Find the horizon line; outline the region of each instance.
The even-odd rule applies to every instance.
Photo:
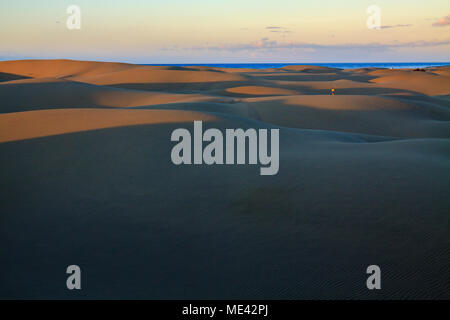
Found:
[[[329,61],[323,62],[308,62],[304,61],[282,62],[237,62],[156,62],[152,63],[152,62],[147,63],[131,62],[124,60],[113,59],[109,60],[86,59],[80,58],[34,58],[12,59],[4,59],[0,58],[0,62],[13,61],[38,60],[61,60],[82,61],[119,63],[123,63],[143,65],[182,65],[180,64],[188,65],[211,64],[255,64],[253,65],[262,64],[304,64],[308,65],[321,64],[415,64],[413,63],[419,64],[434,63],[432,64],[443,63],[450,64],[450,60],[446,61],[358,61],[336,62]]]

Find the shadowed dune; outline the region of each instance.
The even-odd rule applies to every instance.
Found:
[[[370,68],[347,70],[309,66],[290,66],[278,69],[261,70],[202,67],[140,66],[128,64],[62,60],[0,61],[0,244],[0,298],[48,298],[213,299],[294,299],[305,298],[338,299],[450,299],[450,219],[450,102],[449,67],[427,68],[425,72]],[[178,128],[193,130],[193,120],[202,120],[205,128],[280,129],[280,167],[277,176],[259,176],[259,165],[174,165],[171,161],[171,133]],[[67,291],[65,268],[72,264],[79,264],[83,273],[83,291]],[[374,263],[382,268],[382,291],[366,290],[366,267]],[[331,87],[336,89],[336,95],[330,96]]]
[[[15,74],[6,73],[2,72],[0,72],[0,82],[7,81],[9,81],[23,79],[29,78],[27,77]]]
[[[180,102],[199,101],[206,101],[217,100],[213,97],[199,94],[184,94],[160,92],[148,92],[135,90],[93,85],[80,82],[76,82],[62,79],[46,78],[32,79],[12,81],[0,83],[0,96],[2,100],[0,107],[0,113],[24,111],[38,109],[61,107],[132,107],[157,104]]]
[[[187,111],[155,110],[121,110],[89,109],[75,109],[62,109],[31,111],[5,114],[0,117],[0,143],[3,142],[20,140],[68,133],[101,129],[106,128],[139,125],[178,122],[176,123],[191,122],[197,120],[208,121],[212,121],[217,118],[211,115]]]
[[[275,88],[259,86],[244,86],[240,87],[236,87],[227,89],[226,92],[235,94],[243,96],[249,95],[258,96],[265,96],[288,95],[294,95],[299,93],[295,91],[279,88]]]
[[[404,100],[400,100],[390,97],[353,95],[351,96],[309,95],[296,96],[246,99],[245,101],[256,113],[260,120],[273,124],[290,127],[329,130],[370,134],[376,135],[402,137],[450,137],[450,109],[433,104],[419,104]]]

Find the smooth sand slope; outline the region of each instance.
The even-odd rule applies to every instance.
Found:
[[[164,67],[61,60],[0,62],[0,244],[0,298],[151,298],[155,299],[296,298],[450,298],[450,67],[429,68],[424,71],[375,69],[344,70],[309,66],[295,66],[264,70],[199,67]],[[280,171],[276,176],[259,176],[259,166],[174,166],[170,160],[172,131],[177,128],[193,129],[193,120],[203,120],[205,128],[280,128]],[[81,265],[83,277],[83,291],[67,291],[65,268],[71,264]],[[375,292],[366,290],[366,267],[377,263],[382,269],[382,291]],[[336,96],[330,96],[330,88],[336,88]]]

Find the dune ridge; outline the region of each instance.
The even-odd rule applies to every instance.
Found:
[[[368,68],[352,70],[310,66],[294,66],[263,70],[198,67],[144,66],[120,63],[62,60],[0,61],[0,244],[0,298],[71,298],[70,293],[60,282],[65,266],[74,262],[82,265],[88,284],[78,297],[84,298],[179,299],[400,299],[450,299],[450,219],[450,78],[449,67],[427,68],[423,71]],[[255,166],[176,166],[170,162],[171,132],[178,128],[193,129],[193,120],[203,120],[205,128],[278,128],[280,132],[280,169],[277,175],[262,178]],[[383,291],[370,293],[365,287],[366,267],[372,264],[380,265],[383,273]]]

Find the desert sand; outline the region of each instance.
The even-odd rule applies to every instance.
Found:
[[[376,69],[344,70],[324,67],[298,66],[262,70],[201,67],[171,67],[63,60],[0,61],[0,298],[32,298],[283,299],[315,298],[324,299],[413,299],[450,298],[450,67],[428,68],[424,71]],[[205,127],[226,128],[280,128],[280,170],[276,176],[260,176],[256,166],[175,166],[170,159],[170,133],[177,128],[192,129],[194,120],[202,120]],[[76,292],[67,290],[65,268],[73,263],[82,268],[83,290]],[[380,265],[382,272],[382,291],[369,291],[366,287],[366,267],[373,264]]]

